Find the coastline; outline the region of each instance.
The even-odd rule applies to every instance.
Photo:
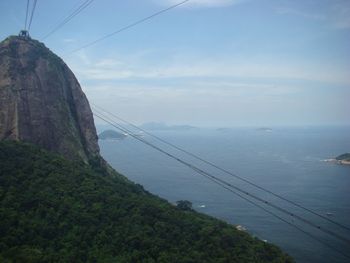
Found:
[[[323,161],[327,162],[343,165],[350,165],[350,161],[348,160],[343,160],[331,159],[327,159]]]
[[[344,165],[350,165],[350,161],[348,160],[338,160],[338,163]]]

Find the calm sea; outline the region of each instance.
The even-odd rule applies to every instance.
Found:
[[[300,127],[298,128],[275,128],[270,131],[263,131],[252,128],[238,128],[222,130],[202,129],[187,131],[160,131],[152,133],[170,142],[202,157],[255,183],[332,219],[350,227],[350,166],[335,165],[324,160],[350,151],[350,127]],[[149,191],[172,202],[179,200],[188,200],[192,202],[195,209],[234,224],[241,225],[251,234],[281,247],[301,263],[325,262],[349,262],[349,260],[328,247],[321,244],[285,223],[277,219],[209,181],[186,167],[129,137],[118,141],[100,141],[102,155],[113,167],[133,181],[141,184]],[[288,209],[318,224],[322,227],[348,237],[350,232],[292,206],[218,171],[165,146],[167,150],[240,187]],[[276,213],[345,253],[350,254],[350,246],[293,219],[277,212]],[[145,139],[156,142],[145,135]]]

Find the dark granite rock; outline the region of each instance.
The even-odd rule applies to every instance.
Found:
[[[0,139],[18,140],[30,142],[42,146],[51,151],[60,153],[69,158],[82,159],[86,162],[91,158],[99,155],[99,148],[92,113],[87,99],[73,73],[64,62],[41,43],[35,40],[18,37],[10,37],[0,43]]]

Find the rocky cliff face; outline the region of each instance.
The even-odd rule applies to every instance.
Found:
[[[88,160],[99,154],[99,150],[92,112],[87,99],[73,73],[63,61],[38,41],[16,37],[10,37],[0,43],[0,140],[8,139],[32,142],[49,150],[60,153],[69,158]]]

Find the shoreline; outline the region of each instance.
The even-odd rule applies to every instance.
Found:
[[[330,159],[326,159],[323,161],[337,164],[344,165],[350,165],[350,161],[348,160],[344,160]]]

